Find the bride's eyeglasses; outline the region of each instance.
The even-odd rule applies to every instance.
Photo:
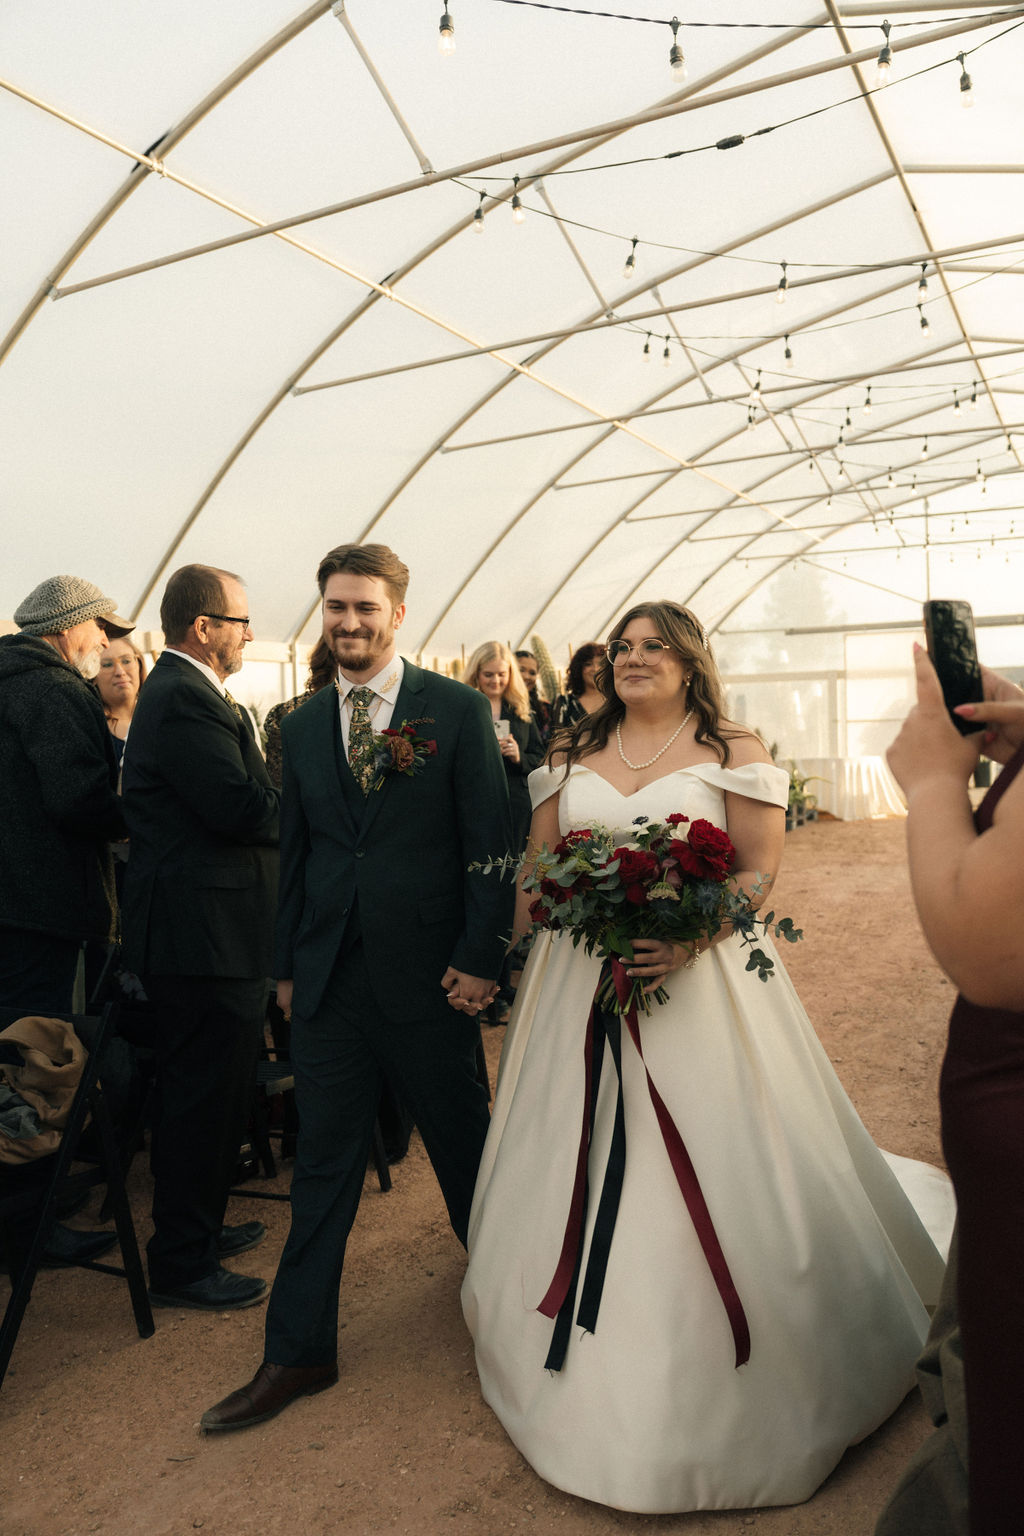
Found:
[[[604,651],[612,666],[625,663],[631,654],[635,651],[640,662],[645,665],[656,665],[661,662],[665,653],[674,649],[656,637],[647,637],[632,645],[622,639],[610,643]]]

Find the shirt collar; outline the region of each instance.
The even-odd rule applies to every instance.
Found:
[[[390,662],[373,677],[363,682],[352,682],[338,671],[336,681],[339,698],[343,701],[348,698],[354,688],[365,687],[392,704],[396,701],[404,675],[404,659],[400,656],[394,656]]]
[[[198,660],[186,652],[169,645],[164,649],[180,658],[185,660],[199,670],[215,687],[223,698],[226,692],[226,685],[209,665]]]

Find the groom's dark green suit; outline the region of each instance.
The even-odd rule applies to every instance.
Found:
[[[512,920],[512,883],[469,870],[468,866],[512,846],[505,776],[487,702],[477,691],[407,663],[390,728],[415,721],[417,733],[437,745],[414,776],[391,772],[364,797],[345,759],[335,689],[320,692],[284,720],[281,885],[274,974],[293,980],[292,1047],[301,1131],[292,1189],[292,1226],[268,1310],[266,1360],[293,1367],[326,1364],[336,1356],[338,1292],[347,1237],[358,1206],[382,1077],[391,1076],[420,1129],[458,1236],[464,1242],[473,1187],[488,1122],[486,1095],[475,1077],[476,1019],[451,1007],[440,981],[449,966],[474,977],[497,978]]]

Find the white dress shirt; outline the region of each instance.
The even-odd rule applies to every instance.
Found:
[[[215,687],[222,697],[226,697],[228,691],[224,682],[210,666],[200,661],[188,653],[168,644],[165,649],[181,659],[185,660],[199,670]],[[248,707],[236,700],[237,705],[257,745],[263,753],[259,734],[254,717]]]
[[[335,680],[339,701],[340,720],[344,749],[347,758],[349,749],[349,730],[353,707],[350,696],[354,689],[364,687],[371,689],[375,696],[369,703],[369,712],[372,729],[376,734],[390,726],[404,674],[404,658],[396,656],[373,677],[363,682],[352,682],[339,671]]]

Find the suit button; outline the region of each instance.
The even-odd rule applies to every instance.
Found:
[[[360,858],[364,857],[366,851],[364,848],[360,848],[355,851],[355,857]]]

